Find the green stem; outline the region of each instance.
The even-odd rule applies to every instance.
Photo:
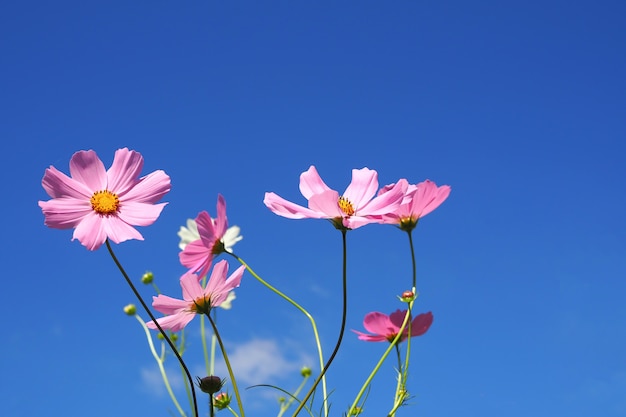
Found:
[[[193,384],[193,379],[185,363],[173,343],[162,328],[139,293],[114,253],[108,239],[106,239],[105,243],[112,258],[128,284],[146,312],[157,328],[163,336],[176,356],[179,362],[183,368],[190,383],[192,391],[193,401],[194,416],[199,417],[197,403],[197,401]]]
[[[412,236],[412,230],[407,231],[407,232],[409,240],[411,255],[412,261],[412,286],[414,292],[416,288],[416,261],[415,257],[414,246]]]
[[[233,371],[224,346],[216,326],[212,318],[208,314],[207,317],[213,329],[213,331],[218,341],[222,354],[225,363],[232,383],[238,405],[240,411],[241,417],[245,417],[244,411],[239,391]]]
[[[287,301],[304,314],[309,320],[312,326],[318,352],[319,363],[320,369],[324,369],[324,362],[321,344],[315,320],[309,312],[289,297],[274,287],[264,280],[253,270],[250,267],[244,260],[235,254],[227,252],[239,261],[248,271],[252,275],[261,283],[269,289]],[[324,399],[324,415],[327,417],[328,415],[327,394],[326,379],[322,377],[322,387]],[[323,376],[323,372],[322,374],[319,376]],[[319,379],[316,384],[319,382]]]
[[[335,357],[338,351],[342,341],[345,329],[347,313],[347,238],[346,240],[347,229],[341,229],[342,235],[343,256],[342,275],[342,287],[343,291],[342,308],[342,317],[339,335],[334,349],[329,359],[323,368],[320,374],[316,379],[304,398],[300,403],[292,417],[296,417],[315,390],[321,379],[323,379],[325,374]],[[323,402],[325,407],[327,407],[327,399],[326,392],[324,392],[324,397]]]
[[[182,417],[186,417],[186,415],[182,409],[175,396],[171,388],[163,363],[163,358],[157,354],[152,338],[150,331],[141,317],[136,314],[134,316],[138,321],[141,325],[146,335],[149,345],[152,354],[157,363],[163,380],[167,391],[175,406]]]

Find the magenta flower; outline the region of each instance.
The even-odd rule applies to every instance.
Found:
[[[170,190],[170,177],[159,169],[139,179],[143,164],[143,158],[140,153],[123,148],[116,151],[112,165],[107,171],[93,150],[75,152],[70,161],[70,178],[52,166],[46,170],[41,184],[52,199],[38,202],[44,214],[46,226],[58,229],[75,229],[72,240],[77,239],[89,250],[96,250],[108,239],[118,243],[131,239],[143,240],[143,236],[132,226],[147,226],[156,221],[166,203],[155,204]]]
[[[382,215],[395,211],[400,204],[408,186],[407,180],[401,180],[383,193],[375,197],[378,186],[378,177],[376,171],[365,168],[352,170],[352,181],[341,196],[338,192],[329,188],[320,177],[315,167],[311,166],[307,171],[300,175],[300,190],[302,194],[308,201],[308,208],[296,204],[286,200],[274,193],[265,193],[264,204],[273,212],[286,218],[297,219],[307,218],[332,220],[337,228],[355,229],[371,222],[380,223]]]
[[[217,208],[217,216],[214,220],[206,211],[201,211],[195,219],[200,239],[188,243],[185,247],[179,254],[179,259],[182,265],[189,268],[189,272],[198,273],[199,277],[205,276],[209,269],[215,256],[218,255],[226,250],[223,239],[228,227],[228,223],[226,215],[226,205],[225,200],[222,195],[218,195]]]
[[[182,329],[198,314],[209,314],[211,309],[218,306],[226,300],[230,291],[239,286],[245,269],[243,265],[227,278],[228,264],[225,259],[215,264],[205,288],[202,287],[198,276],[190,272],[185,273],[180,279],[183,296],[182,300],[160,294],[154,297],[152,305],[156,310],[167,315],[156,320],[164,330],[178,331]],[[145,324],[152,329],[158,328],[152,320]]]
[[[397,310],[388,316],[379,312],[372,312],[367,314],[364,319],[363,324],[366,330],[373,334],[368,334],[353,330],[358,336],[360,340],[373,342],[386,341],[392,342],[399,332],[405,317],[407,310]],[[411,337],[423,335],[429,328],[433,321],[433,316],[431,312],[427,312],[419,315],[411,320]],[[408,323],[404,330],[400,341],[404,340],[408,337],[409,329]]]
[[[434,210],[447,199],[452,188],[448,185],[438,186],[430,180],[426,180],[416,185],[409,185],[406,191],[405,197],[401,205],[396,208],[396,210],[383,216],[383,222],[389,224],[396,224],[403,230],[409,231],[415,228],[420,218],[428,214]],[[395,186],[395,183],[382,188],[378,194],[383,194],[387,192]]]

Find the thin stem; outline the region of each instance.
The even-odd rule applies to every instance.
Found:
[[[292,417],[296,417],[315,390],[318,384],[325,374],[335,357],[338,351],[342,341],[345,329],[347,313],[347,241],[346,237],[347,233],[347,229],[341,229],[342,235],[343,256],[342,275],[342,287],[343,291],[342,308],[342,316],[340,330],[338,339],[334,349],[326,364],[303,399],[294,413]],[[323,401],[325,406],[327,406],[327,397],[325,391]]]
[[[416,285],[416,264],[414,246],[412,236],[412,230],[408,230],[407,232],[409,240],[411,254],[412,262],[412,285],[413,291],[415,291]]]
[[[241,413],[241,417],[245,417],[244,411],[238,388],[234,374],[224,346],[216,326],[213,320],[210,315],[206,315],[213,329],[213,331],[218,341],[222,354],[225,363],[231,380],[237,401],[240,412]]]
[[[309,378],[309,376],[305,376],[302,381],[298,387],[293,393],[291,397],[284,403],[286,404],[281,405],[281,408],[277,417],[282,417],[282,416],[287,410],[295,400],[304,387],[306,383]]]
[[[176,356],[179,362],[183,368],[190,383],[192,392],[193,402],[194,416],[199,417],[196,397],[193,383],[193,379],[186,365],[175,346],[164,330],[162,328],[156,319],[132,282],[128,275],[115,255],[108,239],[106,239],[105,243],[112,258],[128,284],[146,312],[157,328],[163,336]]]
[[[148,341],[151,352],[158,365],[164,384],[169,395],[178,411],[182,417],[186,417],[185,413],[182,409],[175,396],[172,390],[165,370],[163,364],[163,359],[156,351],[150,331],[147,327],[145,323],[138,314],[133,315],[138,321],[144,330],[146,337]]]
[[[290,303],[305,315],[311,323],[315,339],[318,352],[319,363],[320,369],[324,369],[324,362],[321,344],[315,320],[311,314],[305,309],[289,297],[274,287],[264,280],[253,270],[250,267],[243,259],[233,253],[227,252],[235,258],[261,283],[269,289]],[[325,376],[322,380],[322,387],[324,399],[324,412],[326,417],[328,416],[327,393],[326,381]]]

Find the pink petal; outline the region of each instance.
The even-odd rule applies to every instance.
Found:
[[[353,204],[355,211],[366,205],[374,196],[378,188],[378,178],[376,170],[371,170],[367,168],[360,169],[352,169],[352,180],[342,196],[346,198]]]
[[[116,243],[120,243],[125,241],[134,239],[137,240],[144,240],[142,235],[132,226],[125,222],[117,216],[105,216],[100,218],[106,236],[112,241]]]
[[[228,225],[226,213],[226,205],[224,197],[220,194],[218,195],[217,210],[217,216],[215,220],[215,239],[218,240],[222,238],[227,229]]]
[[[213,220],[210,216],[207,211],[203,211],[198,214],[195,220],[197,225],[198,232],[200,236],[202,243],[206,249],[210,251],[215,243],[217,237],[216,234]]]
[[[182,265],[188,268],[190,272],[196,272],[201,277],[205,276],[209,269],[213,258],[212,254],[204,245],[201,240],[197,240],[188,244],[183,251],[179,252],[179,259]]]
[[[226,280],[226,276],[228,271],[228,264],[226,260],[221,260],[215,264],[211,273],[210,277],[204,290],[204,294],[212,296],[220,290],[223,286]]]
[[[180,310],[184,310],[189,308],[189,302],[187,301],[174,298],[161,294],[157,296],[153,296],[152,307],[156,310],[164,314],[169,315],[176,313]]]
[[[339,198],[338,192],[334,190],[330,190],[314,195],[309,199],[309,208],[320,214],[320,217],[329,218],[343,217],[347,215],[342,212],[338,204]]]
[[[317,219],[325,217],[323,213],[319,213],[286,200],[273,193],[265,193],[264,204],[274,213],[287,218],[294,219],[299,219],[310,218]]]
[[[356,229],[370,223],[378,223],[382,222],[382,218],[372,216],[368,217],[356,216],[349,216],[351,217],[344,218],[342,222],[345,227],[349,229]]]
[[[82,219],[82,221],[75,227],[72,240],[76,239],[89,250],[96,250],[104,243],[107,237],[103,224],[99,215],[92,211]]]
[[[157,321],[161,327],[165,330],[169,330],[173,332],[176,332],[181,330],[195,317],[195,313],[185,311],[181,311],[181,312],[171,315],[157,319]],[[151,321],[146,323],[148,328],[152,329],[156,329],[156,325]]]
[[[85,184],[69,177],[52,166],[46,170],[42,182],[42,186],[50,197],[55,198],[71,197],[78,200],[89,201],[94,191],[89,189]]]
[[[319,175],[315,167],[310,165],[310,168],[305,172],[301,174],[300,179],[300,183],[299,187],[302,194],[307,200],[313,195],[322,193],[322,192],[330,190],[330,189],[324,182]]]
[[[381,216],[395,211],[401,204],[405,196],[405,194],[408,184],[405,180],[400,180],[388,191],[376,197],[359,210],[357,214],[363,216]]]
[[[379,335],[372,335],[366,334],[355,330],[351,330],[358,335],[358,339],[361,340],[371,342],[376,342],[385,341],[387,340],[385,336]]]
[[[417,184],[417,188],[412,197],[412,201],[410,205],[410,209],[411,213],[421,217],[430,213],[446,200],[449,195],[451,190],[450,186],[445,185],[438,188],[435,183],[429,180],[424,181],[424,182]]]
[[[136,226],[148,226],[154,223],[158,218],[163,209],[167,203],[155,204],[135,202],[122,202],[120,206],[120,210],[118,214],[119,218],[129,224]]]
[[[394,312],[390,314],[389,318],[391,323],[395,326],[398,331],[402,325],[403,322],[407,313],[407,310],[399,310],[399,309]]]
[[[50,228],[65,229],[76,227],[88,214],[93,213],[90,203],[86,200],[77,200],[73,198],[56,198],[45,202],[40,200],[38,203],[45,217],[44,224]]]
[[[211,298],[211,306],[218,306],[224,302],[227,298],[230,291],[231,291],[235,288],[239,287],[243,274],[245,270],[245,266],[240,266],[234,273],[230,275],[226,281],[215,287],[210,296]]]
[[[88,189],[94,192],[106,189],[107,185],[107,177],[104,165],[93,150],[86,151],[79,151],[74,154],[70,161],[70,174],[72,178],[86,185]]]
[[[193,302],[193,301],[204,297],[204,291],[202,287],[199,282],[199,277],[195,274],[188,272],[180,278],[180,284],[182,288],[183,299],[189,302]]]
[[[411,324],[411,336],[419,336],[424,334],[429,328],[433,322],[433,316],[431,312],[421,314],[414,318]],[[405,329],[407,333],[409,329]]]
[[[379,312],[371,312],[366,315],[364,319],[363,324],[364,328],[371,333],[383,336],[388,335],[399,329],[392,323],[387,315]]]
[[[171,187],[170,177],[163,170],[157,170],[143,177],[130,189],[126,192],[120,193],[120,198],[126,201],[133,201],[154,204],[161,200],[166,193],[170,191]]]
[[[141,154],[135,151],[131,151],[127,148],[117,149],[115,153],[113,162],[107,173],[108,180],[107,189],[121,196],[131,189],[137,184],[139,176],[143,167],[144,162]]]

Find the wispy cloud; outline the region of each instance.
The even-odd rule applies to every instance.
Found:
[[[140,373],[142,384],[142,388],[147,392],[159,397],[167,395],[167,393],[162,375],[156,365],[149,367],[144,367],[140,369]],[[170,385],[174,391],[178,391],[179,389],[183,389],[184,385],[181,372],[174,369],[167,371],[167,375]]]
[[[228,355],[237,380],[244,384],[252,385],[256,384],[269,383],[290,378],[299,374],[300,369],[305,365],[312,367],[314,363],[310,355],[303,353],[301,349],[294,349],[291,342],[280,341],[273,339],[264,339],[256,338],[244,343],[236,345]],[[219,361],[216,365],[217,374],[227,375],[227,370],[223,361]]]

